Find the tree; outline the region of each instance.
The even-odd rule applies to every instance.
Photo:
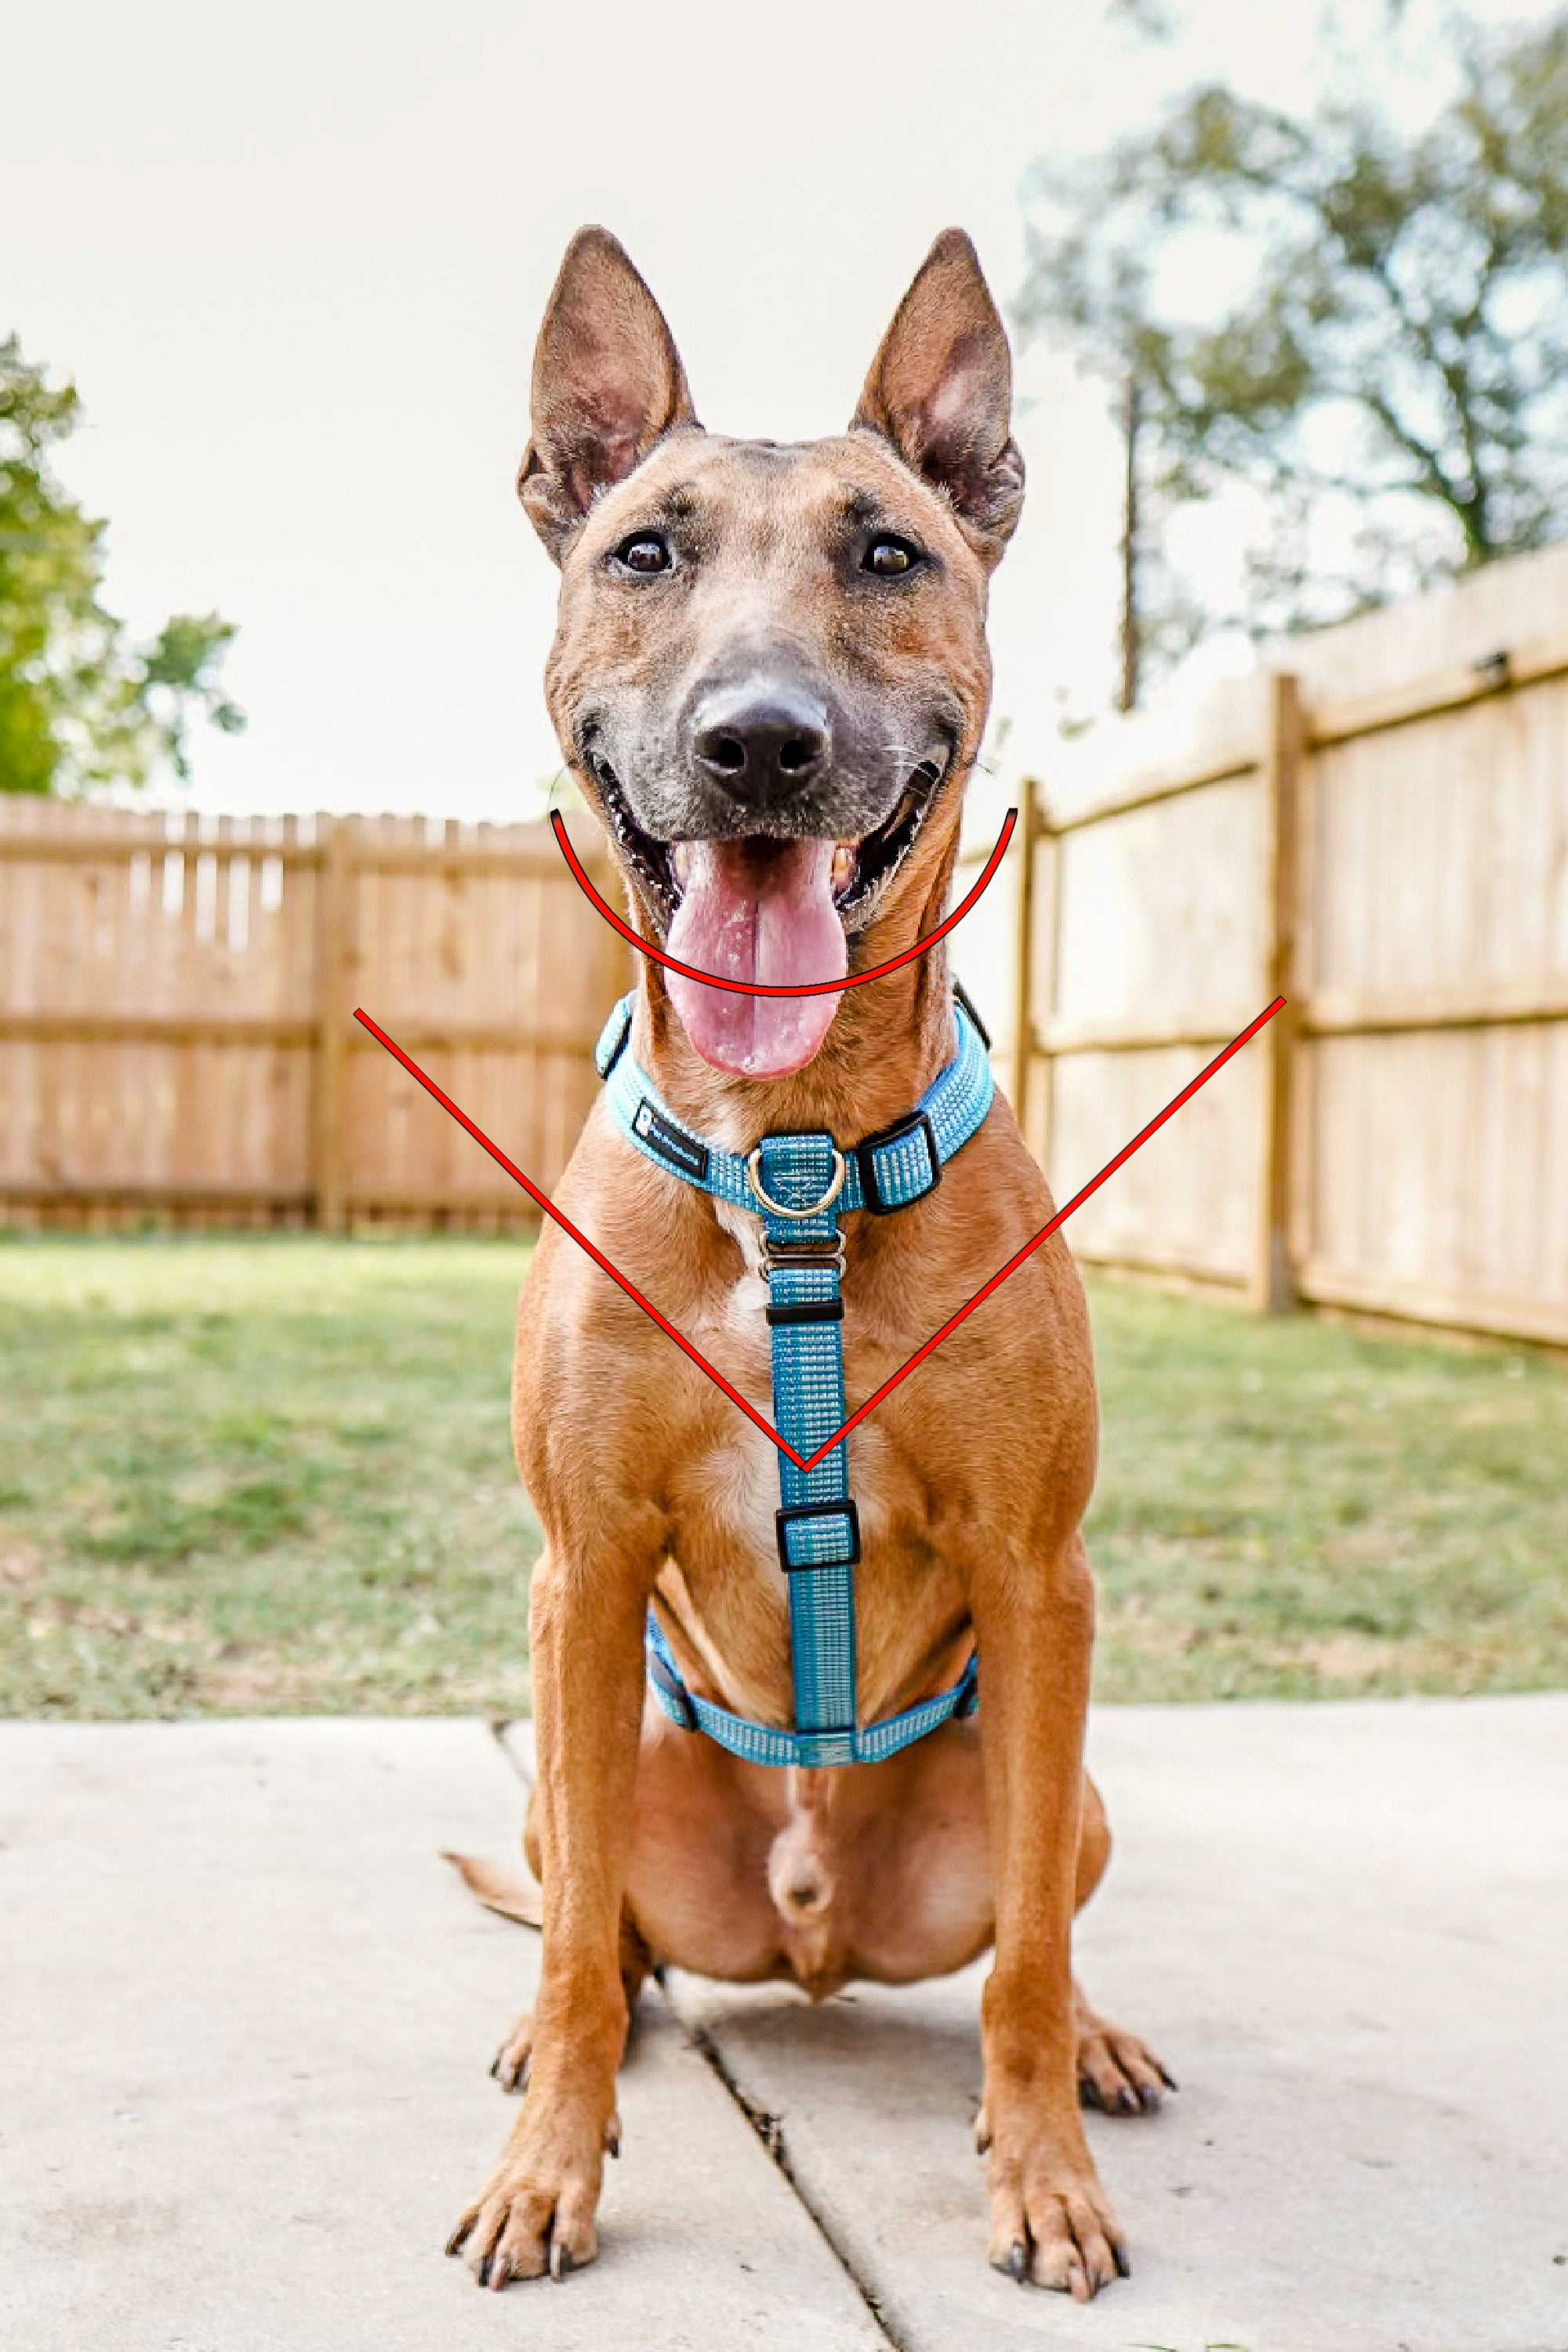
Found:
[[[117,783],[144,784],[165,762],[183,782],[188,774],[187,730],[198,713],[228,734],[242,730],[246,718],[217,684],[221,658],[237,630],[217,614],[173,616],[150,644],[138,646],[100,601],[105,523],[89,518],[51,471],[49,451],[76,430],[81,409],[74,385],[51,386],[44,370],[26,361],[14,337],[0,342],[0,791],[75,794]]]
[[[1242,626],[1257,638],[1329,622],[1501,556],[1538,547],[1568,530],[1568,13],[1539,26],[1452,28],[1452,92],[1420,129],[1404,131],[1373,104],[1329,100],[1304,118],[1269,110],[1210,83],[1176,100],[1158,125],[1077,166],[1036,168],[1026,277],[1015,312],[1027,335],[1056,334],[1114,383],[1119,410],[1132,422],[1128,482],[1142,509],[1123,623],[1133,687],[1215,626]],[[1228,607],[1195,604],[1154,541],[1184,504],[1240,499],[1256,520],[1238,595]]]

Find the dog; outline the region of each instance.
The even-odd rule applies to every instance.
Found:
[[[885,1760],[820,1766],[752,1762],[691,1726],[701,1712],[778,1742],[792,1719],[792,1582],[775,1520],[776,1450],[571,1241],[547,1223],[523,1288],[514,1365],[514,1449],[546,1539],[530,1598],[538,1769],[523,1842],[543,1913],[540,1990],[497,2061],[503,2083],[528,2092],[504,2155],[450,2242],[490,2289],[591,2262],[604,2157],[619,2147],[615,2083],[641,1980],[665,1964],[737,1982],[791,1978],[818,2000],[855,1977],[896,1984],[953,1971],[994,1947],[981,2017],[991,2263],[1015,2277],[1087,2300],[1127,2269],[1123,2236],[1086,2143],[1079,2104],[1143,2115],[1173,2085],[1151,2049],[1093,2011],[1071,1977],[1070,1923],[1106,1870],[1107,1818],[1082,1761],[1095,1603],[1080,1526],[1095,1475],[1098,1415],[1086,1302],[1067,1246],[1055,1237],[853,1432],[847,1453],[858,1524],[851,1689],[862,1726],[947,1691],[947,1719]],[[521,499],[562,576],[546,698],[567,764],[605,827],[641,937],[715,979],[776,987],[847,979],[913,946],[941,919],[990,697],[987,583],[1017,522],[1023,493],[1005,334],[968,237],[942,235],[897,309],[846,434],[798,446],[711,436],[700,425],[668,325],[618,242],[587,227],[567,251],[538,341]],[[898,1134],[955,1054],[953,986],[940,946],[863,987],[793,998],[721,991],[642,958],[626,1051],[680,1146],[747,1159],[779,1134],[840,1138]],[[848,1394],[867,1397],[1051,1215],[1046,1182],[985,1074],[985,1114],[930,1188],[894,1216],[864,1205],[843,1218],[838,1337]],[[601,1097],[560,1183],[559,1204],[764,1415],[770,1411],[770,1248],[756,1212],[662,1169]],[[645,1684],[645,1620],[652,1603],[660,1665]],[[978,1710],[953,1696],[974,1653]]]

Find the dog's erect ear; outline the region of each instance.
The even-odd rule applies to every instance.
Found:
[[[966,535],[989,567],[998,561],[1017,522],[1024,492],[1024,460],[1010,436],[1012,374],[1007,339],[970,238],[962,231],[951,228],[939,236],[900,304],[867,378],[852,424],[885,436],[914,471],[948,495]]]
[[[520,499],[557,563],[599,492],[627,476],[660,437],[676,425],[698,425],[681,362],[661,310],[618,241],[602,227],[586,226],[572,239],[545,312],[535,352],[531,391],[531,437],[518,477]]]

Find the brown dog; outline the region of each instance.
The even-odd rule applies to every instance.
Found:
[[[993,2263],[1086,2299],[1126,2267],[1120,2231],[1082,2135],[1079,2099],[1131,2114],[1158,2105],[1163,2071],[1144,2045],[1090,2011],[1069,1974],[1070,1922],[1104,1872],[1110,1837],[1081,1760],[1095,1604],[1079,1526],[1095,1473],[1096,1405],[1086,1307],[1066,1245],[1052,1240],[851,1436],[848,1458],[864,1543],[858,1580],[858,1719],[865,1724],[949,1685],[978,1643],[981,1706],[883,1763],[770,1770],[674,1725],[645,1696],[642,1628],[650,1596],[689,1687],[767,1725],[793,1720],[786,1589],[774,1545],[775,1451],[567,1239],[547,1225],[528,1277],[516,1346],[514,1435],[520,1468],[546,1534],[530,1608],[539,1771],[524,1843],[543,1895],[539,2000],[502,2052],[502,2078],[530,2089],[505,2155],[454,2236],[490,2287],[592,2260],[604,2151],[616,2147],[616,2076],[641,1976],[664,1961],[722,1979],[792,1977],[818,1999],[855,1976],[895,1983],[953,1970],[995,1945],[982,2014]],[[792,447],[705,436],[663,316],[616,240],[590,228],[570,247],[539,340],[521,498],[563,575],[547,696],[565,757],[607,827],[642,933],[702,970],[788,985],[868,968],[940,921],[989,696],[986,583],[1018,519],[1024,469],[1009,434],[1011,373],[1005,337],[967,237],[939,238],[891,323],[846,436]],[[862,990],[792,1001],[724,993],[642,965],[630,1050],[680,1121],[740,1153],[784,1129],[859,1138],[902,1118],[953,1053],[952,985],[941,949]],[[931,1192],[895,1216],[848,1215],[843,1353],[850,1400],[867,1396],[1050,1215],[1047,1192],[1001,1100]],[[765,1414],[772,1396],[757,1216],[673,1181],[630,1146],[600,1102],[561,1182],[560,1203]]]

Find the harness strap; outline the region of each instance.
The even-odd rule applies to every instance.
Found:
[[[837,1218],[855,1208],[886,1214],[925,1196],[941,1181],[944,1163],[975,1132],[991,1106],[992,1078],[983,1032],[963,999],[955,1012],[957,1051],[910,1116],[845,1151],[823,1131],[765,1136],[747,1157],[705,1141],[673,1116],[628,1053],[632,999],[615,1007],[595,1055],[616,1123],[634,1147],[682,1181],[761,1216],[763,1273],[768,1282],[773,1412],[780,1435],[808,1456],[846,1420],[842,1348],[844,1247]],[[842,1440],[808,1472],[779,1450],[781,1505],[774,1517],[778,1556],[788,1584],[795,1725],[791,1730],[756,1724],[689,1691],[651,1605],[646,1642],[649,1682],[663,1710],[681,1728],[700,1729],[735,1755],[760,1764],[820,1766],[880,1760],[978,1704],[976,1657],[950,1689],[871,1726],[858,1725],[854,1569],[860,1557],[859,1517],[848,1489],[846,1443]]]
[[[689,1690],[679,1672],[661,1625],[650,1610],[645,1644],[649,1684],[664,1713],[681,1728],[701,1732],[743,1760],[768,1767],[811,1767],[882,1761],[950,1720],[972,1716],[978,1704],[978,1654],[973,1651],[957,1683],[893,1716],[856,1730],[852,1741],[758,1724]]]

